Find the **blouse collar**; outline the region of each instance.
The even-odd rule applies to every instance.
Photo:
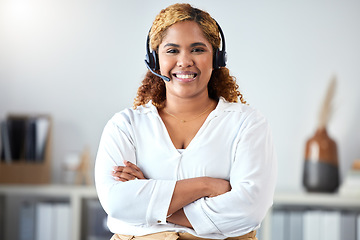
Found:
[[[226,101],[223,97],[220,97],[218,103],[216,107],[212,113],[216,116],[224,112],[233,112],[233,111],[237,112],[242,111],[242,108],[238,106],[240,105],[244,105],[240,103],[234,103]],[[146,114],[151,112],[158,115],[158,111],[156,107],[152,104],[152,100],[150,100],[145,106],[141,106],[137,107],[136,111],[140,114]]]

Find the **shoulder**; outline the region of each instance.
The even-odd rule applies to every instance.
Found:
[[[150,102],[144,106],[140,106],[135,109],[131,108],[126,108],[119,112],[115,113],[108,123],[111,124],[116,125],[131,124],[137,121],[142,120],[148,118],[148,115],[152,115],[157,114],[157,110],[155,106]]]
[[[240,103],[227,102],[225,99],[221,98],[220,97],[218,109],[219,107],[219,114],[224,113],[231,113],[229,114],[233,116],[231,117],[239,117],[243,119],[248,118],[260,118],[265,119],[264,115],[258,110],[255,108],[251,106],[246,104]]]
[[[240,132],[247,131],[253,129],[261,129],[265,131],[270,128],[269,122],[265,116],[257,109],[252,106],[246,104],[240,103],[233,103],[227,102],[223,99],[219,99],[217,117],[218,115],[219,119],[218,123],[224,127],[228,127]]]

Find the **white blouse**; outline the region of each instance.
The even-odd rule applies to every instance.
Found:
[[[101,139],[97,155],[95,167],[95,177],[96,187],[101,204],[108,215],[108,228],[115,233],[130,235],[142,235],[164,231],[187,232],[196,236],[205,238],[220,239],[243,235],[258,228],[266,213],[272,204],[276,180],[277,167],[275,153],[270,129],[267,121],[260,113],[247,105],[239,103],[229,103],[221,98],[215,110],[211,112],[198,132],[186,149],[178,151],[173,144],[165,126],[156,109],[150,102],[144,107],[139,107],[135,110],[127,109],[114,115],[105,126]],[[184,212],[194,229],[189,228],[166,222],[166,216],[177,179],[178,180],[203,176],[225,179],[230,181],[232,190],[224,194],[210,198],[202,198],[184,207]],[[122,160],[127,160],[137,165],[142,171],[148,180],[134,180],[126,182],[118,182],[112,177],[111,172],[115,165],[124,165]]]

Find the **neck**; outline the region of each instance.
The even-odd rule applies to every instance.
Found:
[[[167,98],[165,107],[167,111],[180,117],[181,116],[185,117],[187,116],[191,116],[198,113],[203,111],[211,105],[215,106],[215,100],[211,99],[207,96],[199,96],[192,98],[180,98],[172,96],[167,97]]]

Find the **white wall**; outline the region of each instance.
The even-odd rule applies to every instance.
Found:
[[[53,182],[61,182],[60,170],[65,155],[72,151],[81,151],[87,145],[91,147],[91,153],[95,156],[101,132],[106,122],[115,112],[131,106],[138,86],[146,71],[144,62],[146,34],[156,14],[162,9],[176,1],[70,0],[0,0],[0,119],[4,119],[8,113],[50,113],[54,118]],[[220,24],[225,34],[229,59],[228,66],[237,79],[241,89],[249,103],[262,111],[272,124],[279,159],[279,175],[278,188],[300,189],[305,141],[314,133],[319,107],[330,78],[335,73],[339,79],[335,102],[336,108],[329,127],[330,134],[338,143],[342,175],[346,172],[353,160],[360,157],[360,128],[358,123],[360,116],[360,2],[348,0],[248,1],[199,1],[190,1],[190,3],[209,12]]]

